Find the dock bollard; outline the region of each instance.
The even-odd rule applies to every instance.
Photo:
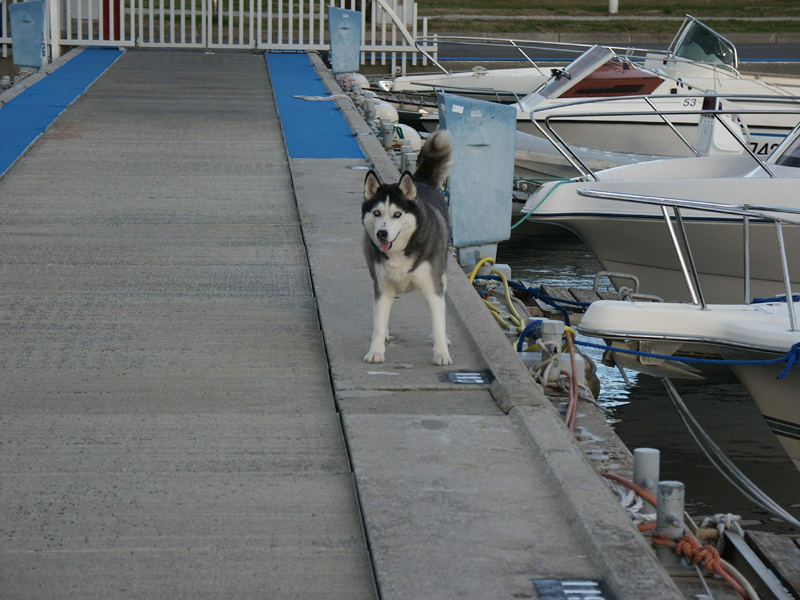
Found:
[[[634,483],[656,496],[656,487],[658,483],[660,474],[660,451],[653,448],[638,448],[634,450],[633,477]],[[656,513],[656,507],[651,505],[648,501],[644,501],[644,505],[640,512],[643,514],[652,514]]]
[[[412,152],[403,152],[401,155],[401,172],[405,172],[408,171],[412,173],[416,170],[416,155]]]
[[[412,171],[414,167],[409,165],[409,158],[413,158],[413,154],[411,144],[409,141],[406,140],[402,142],[400,153],[401,153],[401,167],[400,169],[401,173],[408,171]]]
[[[564,325],[563,321],[546,319],[541,321],[540,329],[543,342],[551,342],[556,345],[556,347],[560,349],[563,335],[564,335]],[[551,349],[546,347],[541,350],[550,354]]]
[[[389,149],[393,146],[393,142],[394,128],[391,122],[387,119],[381,119],[382,144],[385,149]]]
[[[373,126],[375,121],[375,93],[368,90],[364,92],[365,101],[364,102],[364,119],[368,125]]]
[[[657,517],[655,533],[677,539],[683,535],[685,529],[683,519],[685,500],[685,487],[682,482],[674,481],[663,481],[658,483],[656,496],[657,504],[656,513]],[[685,570],[685,565],[672,548],[656,545],[655,550],[658,559],[666,569]]]

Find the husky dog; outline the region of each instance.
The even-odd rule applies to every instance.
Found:
[[[365,179],[362,221],[365,228],[364,250],[374,285],[374,320],[371,345],[364,359],[368,363],[384,363],[390,311],[396,294],[419,289],[431,309],[433,328],[433,363],[440,366],[453,364],[448,348],[445,325],[446,264],[449,238],[448,210],[439,188],[449,173],[453,144],[450,132],[439,130],[430,137],[420,153],[415,173],[404,172],[397,184],[381,184],[374,172],[370,170]]]

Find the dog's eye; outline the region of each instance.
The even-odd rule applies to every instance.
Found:
[[[402,217],[402,213],[398,211],[399,212],[395,212],[393,216],[396,219],[398,219]]]
[[[381,215],[381,214],[380,210],[376,210],[378,209],[374,210],[372,214],[376,217],[380,217]]]

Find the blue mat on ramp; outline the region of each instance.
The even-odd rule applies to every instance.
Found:
[[[363,154],[352,132],[333,101],[312,101],[296,98],[296,95],[313,96],[329,96],[328,91],[318,77],[306,54],[294,54],[266,53],[266,60],[287,148],[290,158],[330,158],[363,159]]]
[[[116,49],[88,48],[24,91],[4,105],[0,107],[0,175],[2,175],[70,104],[109,67],[121,56],[122,52]]]

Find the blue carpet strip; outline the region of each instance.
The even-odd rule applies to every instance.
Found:
[[[69,105],[90,85],[121,56],[122,52],[116,49],[88,48],[76,56],[5,104],[0,109],[0,176],[4,173]]]
[[[312,101],[300,99],[296,95],[313,96],[329,96],[328,91],[318,77],[306,54],[294,54],[269,53],[265,55],[289,157],[295,159],[302,158],[325,159],[333,158],[360,159],[365,158],[355,137],[333,101]]]

